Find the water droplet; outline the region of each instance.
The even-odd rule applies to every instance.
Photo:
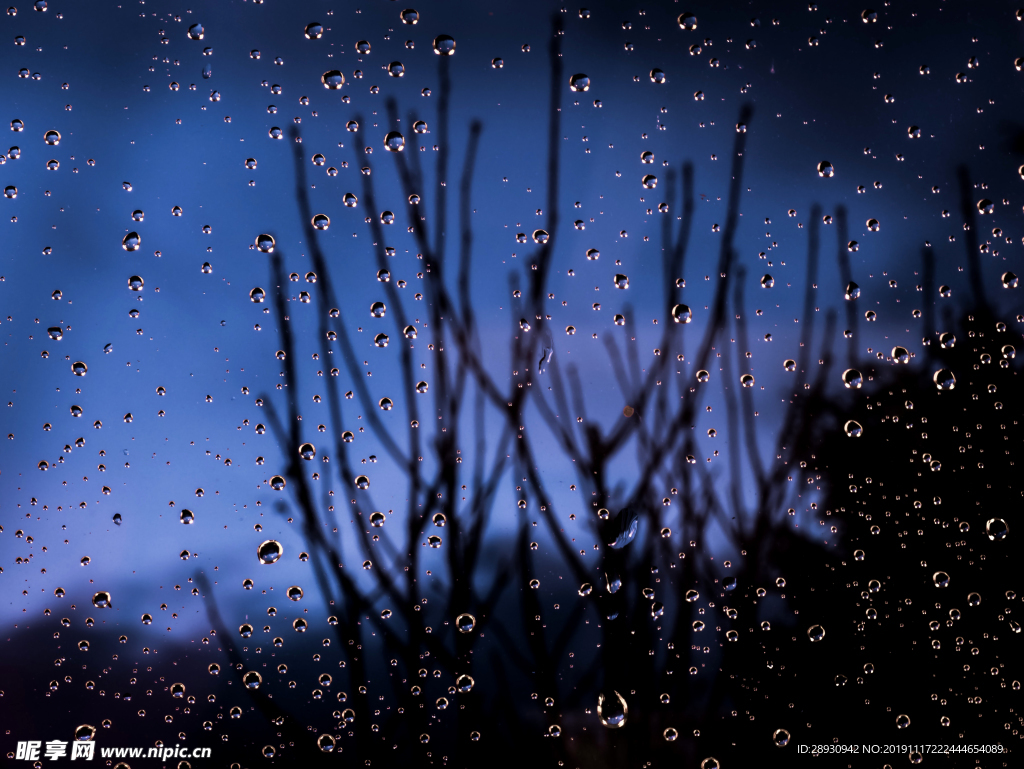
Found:
[[[48,145],[52,146],[56,146],[60,143],[61,137],[60,133],[55,130],[48,130],[44,135],[44,142]]]
[[[124,250],[130,252],[138,250],[141,244],[141,238],[137,232],[130,232],[122,239],[122,246]]]
[[[192,24],[188,29],[188,38],[192,40],[202,40],[204,36],[204,29],[201,23]]]
[[[844,371],[842,376],[845,387],[849,389],[858,389],[862,387],[863,381],[863,376],[859,370],[850,368]]]
[[[844,426],[844,431],[848,437],[861,437],[863,433],[863,428],[859,422],[852,420],[848,420]]]
[[[954,389],[956,382],[955,377],[951,371],[947,369],[940,369],[933,374],[933,381],[939,390],[950,390]]]
[[[456,626],[459,632],[466,634],[472,632],[475,627],[476,619],[472,614],[466,613],[462,613],[457,616],[456,621]]]
[[[105,591],[99,591],[94,594],[92,598],[92,605],[96,608],[103,609],[112,607],[112,600],[109,592]]]
[[[601,692],[598,697],[597,714],[602,725],[608,728],[620,728],[625,725],[628,715],[628,706],[623,696],[614,690],[608,696]]]
[[[277,562],[283,553],[283,547],[277,540],[267,540],[259,545],[257,552],[258,558],[261,564],[269,565]]]
[[[332,90],[338,90],[344,85],[345,81],[344,75],[339,70],[331,70],[323,73],[321,77],[321,81],[325,88]]]
[[[324,214],[315,214],[311,221],[313,227],[318,230],[327,230],[330,225],[330,220],[328,216]]]
[[[390,76],[398,78],[403,77],[405,73],[405,66],[399,61],[393,61],[387,66],[387,71]]]
[[[691,322],[692,318],[692,313],[690,307],[684,304],[678,304],[673,307],[672,314],[674,322],[686,324]]]
[[[1004,539],[1008,534],[1008,524],[1001,518],[992,518],[987,521],[985,526],[986,534],[990,540],[995,541]]]
[[[335,739],[331,734],[323,733],[317,739],[317,744],[321,751],[329,753],[335,750]]]
[[[85,376],[88,371],[88,367],[83,361],[77,361],[72,364],[72,371],[75,376]]]
[[[639,512],[631,505],[621,509],[610,529],[610,533],[614,538],[607,545],[613,549],[621,549],[627,546],[635,539],[638,528]]]
[[[433,49],[436,54],[448,56],[454,54],[456,46],[455,40],[451,37],[447,35],[438,35],[433,42]]]
[[[765,274],[761,279],[760,283],[762,288],[772,288],[774,285],[774,278],[769,274]]]
[[[825,637],[825,631],[823,627],[819,625],[812,625],[807,632],[808,638],[813,642],[819,642]]]
[[[579,73],[571,76],[569,80],[570,89],[574,92],[585,92],[589,90],[590,84],[590,78],[585,74]]]
[[[257,236],[255,243],[257,250],[258,250],[264,253],[273,253],[276,243],[275,239],[270,234],[261,234]]]
[[[317,22],[312,22],[307,24],[304,30],[305,38],[312,40],[317,40],[321,38],[323,33],[323,26]]]
[[[387,150],[391,152],[399,152],[404,150],[405,144],[404,136],[399,131],[389,131],[384,138],[384,145]]]

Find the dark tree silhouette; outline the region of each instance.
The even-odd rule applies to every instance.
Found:
[[[662,332],[656,356],[642,362],[636,345],[607,334],[604,341],[626,409],[607,429],[587,414],[586,374],[552,354],[543,305],[558,244],[562,70],[557,13],[549,43],[551,70],[544,229],[551,234],[508,279],[522,293],[523,323],[511,318],[506,348],[481,332],[470,288],[473,265],[472,181],[483,125],[471,123],[458,186],[458,238],[448,238],[450,57],[439,56],[438,154],[432,178],[422,166],[415,133],[393,157],[422,261],[435,375],[424,396],[414,366],[415,338],[395,284],[382,284],[399,347],[401,388],[411,426],[401,436],[382,420],[363,376],[336,279],[315,235],[300,144],[295,145],[296,190],[316,283],[321,356],[337,350],[353,385],[345,394],[338,376],[326,382],[331,452],[323,472],[342,484],[341,501],[352,500],[355,523],[346,527],[317,490],[297,449],[304,441],[294,387],[281,400],[264,393],[266,420],[291,463],[283,470],[344,666],[322,706],[247,688],[255,707],[279,729],[278,756],[308,759],[330,748],[363,763],[476,766],[502,759],[558,761],[568,766],[640,766],[678,760],[707,769],[802,744],[943,742],[995,740],[967,716],[1006,685],[1001,638],[1020,628],[985,611],[1009,571],[1003,541],[983,539],[987,510],[1010,499],[1015,415],[994,406],[986,385],[1012,391],[1016,371],[983,304],[981,273],[968,237],[975,307],[957,327],[957,346],[936,342],[932,303],[925,302],[925,368],[859,360],[854,341],[841,357],[866,380],[860,390],[837,394],[837,313],[830,309],[817,336],[814,291],[819,268],[819,208],[810,217],[799,359],[792,363],[794,384],[771,457],[763,457],[752,391],[740,383],[749,369],[745,270],[734,247],[751,107],[739,111],[713,301],[694,326],[676,281],[686,261],[694,211],[692,165],[668,175],[668,206],[682,215],[663,218]],[[364,487],[343,427],[350,397],[406,484],[407,508],[376,533],[367,523],[374,493]],[[721,477],[702,462],[692,427],[711,387],[722,388],[729,434],[737,437]],[[586,507],[557,511],[528,422],[542,422],[573,465]],[[285,382],[297,382],[295,342],[285,303],[283,256],[270,255]],[[421,582],[420,547],[440,515],[449,583],[440,597]],[[490,529],[501,484],[513,485],[519,500],[514,541],[496,541]],[[388,267],[372,176],[362,189],[380,270]],[[688,329],[703,325],[688,361],[695,372],[721,362],[710,382],[669,375],[686,354]],[[855,297],[843,209],[834,212],[839,275]],[[530,583],[555,575],[565,578],[554,594],[564,605],[554,612]],[[373,589],[352,575],[343,553],[356,552],[372,566]],[[637,473],[628,488],[614,486],[612,467],[635,454]],[[531,545],[531,514],[544,526],[556,550],[542,553]],[[715,535],[741,557],[728,567],[708,556]],[[940,365],[958,373],[956,389],[939,392],[930,375]],[[898,713],[933,724],[908,736],[895,732]],[[947,708],[922,699],[949,689],[955,676],[960,699]],[[845,300],[845,338],[857,339],[857,302]],[[208,586],[200,575],[212,625],[228,634]],[[805,489],[822,492],[809,517],[795,511]],[[247,666],[242,653],[227,640],[231,668],[239,680]],[[932,574],[941,569],[961,588],[936,593]],[[964,593],[975,581],[988,585],[979,611]],[[932,256],[924,251],[925,296],[934,293]],[[985,617],[963,632],[948,611]],[[963,173],[964,221],[970,226],[974,206]],[[677,553],[660,529],[671,529],[690,545]],[[963,460],[985,445],[984,472]],[[568,511],[580,518],[575,540],[563,528]],[[399,106],[387,103],[389,125],[398,130]],[[947,712],[958,728],[942,730],[938,716]],[[972,680],[987,693],[962,698]],[[927,629],[940,612],[943,629]],[[820,526],[841,536],[819,537]]]

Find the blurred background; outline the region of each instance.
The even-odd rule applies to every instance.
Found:
[[[870,427],[864,392],[897,383],[937,418],[952,407],[935,399],[941,334],[982,318],[1007,378],[1020,331],[1015,265],[1024,236],[1022,221],[1021,25],[1012,6],[796,4],[513,5],[229,2],[177,7],[153,1],[130,4],[35,2],[7,9],[0,72],[10,147],[0,168],[2,384],[7,394],[0,471],[5,754],[21,739],[69,739],[80,724],[96,726],[100,745],[211,745],[217,765],[331,757],[468,766],[497,750],[592,766],[676,761],[711,769],[746,749],[737,725],[756,674],[727,667],[725,625],[689,611],[720,615],[730,589],[762,603],[743,618],[752,633],[764,621],[808,639],[776,579],[854,554],[865,509],[837,497],[896,463],[885,442],[814,465],[833,436]],[[755,726],[760,751],[832,741],[776,698],[759,706],[786,716]],[[1016,425],[1015,379],[1006,380],[997,416]],[[630,703],[619,719],[597,712],[598,696]],[[984,536],[991,510],[970,529],[984,547],[1005,539]],[[1008,487],[993,492],[993,508],[1020,500]],[[924,735],[886,734],[870,741],[926,742]],[[466,612],[475,622],[460,637],[456,617]],[[770,557],[751,546],[785,541]]]

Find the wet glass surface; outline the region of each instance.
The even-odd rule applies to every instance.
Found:
[[[7,407],[0,446],[0,614],[6,646],[0,664],[1,753],[13,761],[71,760],[75,742],[96,743],[95,759],[135,766],[147,758],[103,749],[210,749],[162,754],[166,765],[243,767],[338,760],[360,765],[465,766],[531,761],[548,766],[739,766],[768,759],[891,763],[1011,766],[1020,731],[1020,586],[1015,547],[1021,402],[1015,354],[1024,321],[1017,276],[1024,231],[1021,10],[948,4],[632,5],[300,4],[255,0],[177,8],[149,1],[133,5],[32,2],[6,10],[0,76],[9,147],[0,144],[0,326]]]

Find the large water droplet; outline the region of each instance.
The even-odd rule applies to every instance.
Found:
[[[338,70],[331,70],[323,73],[321,77],[322,84],[329,90],[338,90],[345,84],[345,76]]]
[[[1008,534],[1009,529],[1006,521],[1001,518],[992,518],[987,521],[985,526],[986,534],[990,540],[995,541],[1004,539]]]
[[[447,35],[438,35],[433,42],[433,49],[436,54],[446,56],[453,55],[456,47],[456,43],[454,39]]]
[[[321,751],[329,753],[335,750],[335,739],[331,734],[323,733],[317,739],[317,744]]]
[[[263,564],[268,565],[277,562],[283,553],[283,547],[277,540],[267,540],[259,545],[257,553],[259,561]]]
[[[570,89],[575,92],[586,92],[590,86],[590,78],[585,74],[579,73],[571,76],[569,80]]]
[[[677,22],[681,29],[689,31],[697,29],[697,18],[693,13],[685,12],[678,16]]]
[[[858,389],[862,387],[863,381],[863,376],[859,370],[850,368],[844,371],[842,377],[845,387],[849,389]]]
[[[956,382],[954,374],[949,369],[939,369],[933,375],[933,381],[939,390],[950,390],[954,389]]]
[[[623,696],[614,690],[609,694],[600,693],[598,697],[597,713],[602,725],[609,728],[620,728],[625,725],[628,715],[628,706]]]

